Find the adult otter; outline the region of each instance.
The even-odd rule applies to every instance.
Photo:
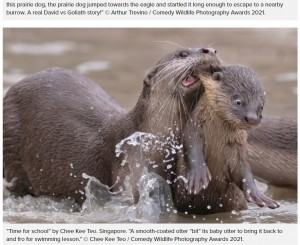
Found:
[[[44,195],[62,198],[70,197],[80,204],[85,200],[84,188],[87,182],[82,173],[93,176],[116,191],[123,189],[125,177],[132,173],[131,181],[135,201],[138,197],[137,185],[141,168],[129,166],[142,161],[142,157],[137,149],[129,149],[126,161],[130,164],[120,165],[125,156],[117,158],[115,152],[115,146],[123,139],[138,131],[151,133],[163,140],[171,136],[180,137],[182,129],[197,97],[201,83],[197,77],[204,72],[209,70],[211,66],[220,64],[213,48],[204,48],[200,49],[184,49],[178,50],[168,55],[158,62],[145,78],[142,92],[135,107],[128,114],[98,86],[90,80],[66,69],[58,68],[48,69],[29,76],[10,88],[4,99],[4,173],[6,181],[13,183],[9,190],[16,195],[22,196],[28,194],[39,196]],[[165,178],[166,168],[162,164],[166,157],[160,152],[152,151],[152,160],[158,163],[157,172]],[[164,145],[165,149],[171,152],[170,145]],[[168,158],[175,157],[176,153],[172,152]]]
[[[187,152],[186,158],[188,170],[185,168],[185,164],[177,163],[177,175],[188,175],[188,190],[186,190],[180,178],[175,186],[175,205],[179,211],[197,214],[205,214],[247,209],[246,200],[253,202],[260,206],[267,206],[271,208],[275,208],[279,206],[276,202],[260,193],[255,184],[250,167],[247,161],[247,135],[246,130],[252,128],[260,122],[264,101],[264,92],[262,86],[255,73],[246,67],[236,66],[228,66],[222,68],[220,72],[216,72],[210,77],[206,77],[200,76],[204,87],[204,92],[192,113],[192,117],[193,121],[187,124],[184,141],[184,146]]]
[[[248,158],[253,174],[260,180],[276,186],[282,187],[297,188],[297,120],[293,118],[284,118],[269,116],[264,116],[260,124],[256,127],[248,131],[248,148],[247,146],[248,153]]]

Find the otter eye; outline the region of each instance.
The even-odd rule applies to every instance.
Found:
[[[189,52],[185,51],[183,51],[179,53],[179,55],[181,58],[185,58],[189,56]]]
[[[235,102],[235,103],[237,106],[241,106],[242,103],[240,99],[236,99]]]
[[[259,111],[261,114],[263,110],[263,106],[262,105],[259,109]]]

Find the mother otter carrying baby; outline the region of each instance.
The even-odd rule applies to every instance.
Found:
[[[7,188],[15,195],[22,196],[29,194],[36,196],[46,195],[61,198],[72,198],[81,205],[85,199],[85,188],[87,181],[83,174],[96,177],[102,184],[109,186],[112,192],[121,192],[126,188],[125,179],[129,176],[129,182],[132,188],[133,200],[137,201],[139,197],[139,181],[144,167],[154,171],[165,179],[173,181],[176,177],[175,163],[182,144],[182,131],[196,104],[203,94],[202,77],[209,77],[214,73],[220,71],[221,64],[213,48],[200,48],[192,49],[186,48],[174,52],[161,59],[151,70],[144,80],[143,89],[135,107],[127,113],[106,93],[92,81],[73,72],[62,68],[51,68],[29,76],[10,88],[4,99],[4,174],[6,181],[10,183]],[[152,133],[159,142],[166,142],[171,139],[174,144],[163,144],[162,149],[158,150],[154,145],[147,154],[155,164],[155,168],[150,164],[140,166],[144,161],[144,156],[138,148],[127,145],[126,155],[116,156],[115,149],[117,144],[136,132]]]
[[[198,76],[206,72],[210,72],[211,67],[221,65],[213,48],[197,48],[195,49],[181,49],[169,54],[158,62],[151,70],[144,80],[143,89],[135,107],[127,113],[94,82],[71,71],[59,68],[48,69],[29,76],[10,88],[4,99],[4,171],[5,179],[11,183],[9,189],[14,195],[22,196],[29,194],[36,196],[44,195],[65,198],[72,197],[77,203],[82,204],[86,197],[84,188],[87,182],[83,174],[96,177],[101,183],[110,187],[115,192],[123,190],[125,177],[129,175],[135,201],[139,200],[138,185],[143,167],[137,167],[144,159],[137,148],[130,148],[127,152],[126,165],[121,164],[125,156],[116,157],[115,147],[120,141],[136,132],[144,132],[153,134],[159,140],[163,142],[170,138],[179,146],[182,129],[197,99],[201,85]],[[165,144],[162,151],[151,150],[151,160],[159,166],[154,170],[165,179],[172,169],[164,165],[163,161],[168,161],[168,165],[175,161],[176,153],[171,144]],[[170,152],[167,157],[165,152]]]

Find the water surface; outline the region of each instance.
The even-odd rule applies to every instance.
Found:
[[[231,64],[243,64],[255,70],[263,82],[266,92],[266,104],[264,112],[270,115],[296,117],[297,105],[297,29],[154,29],[63,29],[4,29],[4,80],[3,85],[4,93],[14,84],[27,75],[49,67],[59,66],[75,70],[97,82],[102,87],[125,109],[129,110],[134,106],[141,91],[143,78],[147,72],[161,57],[180,46],[199,47],[214,46],[224,62]],[[203,216],[188,215],[184,216],[178,214],[174,208],[168,192],[163,196],[165,203],[163,208],[148,196],[153,182],[164,184],[158,177],[147,174],[145,178],[143,197],[137,205],[130,204],[126,198],[121,198],[111,193],[96,180],[90,181],[101,189],[96,198],[91,194],[81,209],[70,200],[59,201],[46,197],[13,197],[4,189],[4,222],[11,223],[88,223],[111,222],[138,222],[223,223],[297,223],[297,191],[285,188],[277,188],[258,183],[259,189],[281,202],[281,207],[275,210],[263,208],[250,204],[249,209],[241,212],[226,213]],[[104,203],[96,202],[99,197],[104,198]]]

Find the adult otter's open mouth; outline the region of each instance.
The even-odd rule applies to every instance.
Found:
[[[193,76],[190,75],[186,77],[182,80],[182,85],[185,87],[189,87],[197,82],[199,79]]]

